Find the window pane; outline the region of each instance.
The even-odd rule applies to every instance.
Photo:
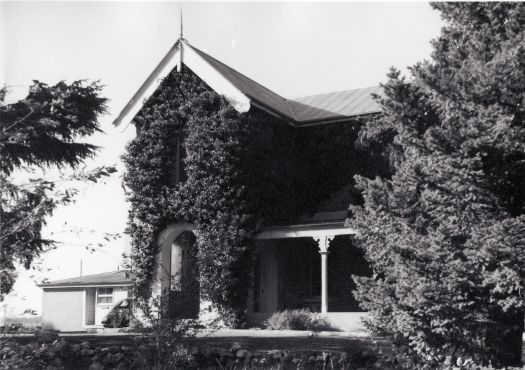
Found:
[[[113,294],[113,288],[98,288],[97,301],[98,304],[111,304],[113,300],[112,298]]]
[[[112,303],[112,297],[100,297],[99,295],[97,302],[100,304],[108,304]]]
[[[111,295],[113,292],[113,288],[99,288],[99,295]]]

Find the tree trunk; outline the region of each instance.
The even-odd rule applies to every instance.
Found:
[[[501,328],[497,328],[495,331],[501,333],[498,335],[493,332],[488,339],[489,341],[493,343],[495,351],[495,365],[498,366],[520,367],[522,364],[522,339],[524,328],[524,310],[523,309],[510,313],[500,313],[497,322],[500,322]],[[505,328],[503,336],[501,329]]]

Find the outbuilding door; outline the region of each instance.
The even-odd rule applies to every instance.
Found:
[[[86,288],[86,297],[85,318],[85,325],[94,325],[95,323],[95,306],[96,292],[96,288]]]

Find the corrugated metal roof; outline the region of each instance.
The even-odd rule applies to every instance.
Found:
[[[294,109],[297,121],[300,122],[342,118],[347,117],[352,117],[380,112],[382,107],[372,98],[372,94],[376,94],[381,95],[382,90],[380,86],[374,86],[372,87],[362,88],[328,93],[306,96],[288,100]]]
[[[131,280],[128,272],[124,271],[120,271],[116,272],[109,272],[78,277],[66,279],[52,281],[38,285],[44,288],[48,287],[65,286],[72,286],[99,285],[120,285],[131,284]]]
[[[209,55],[198,49],[188,44],[192,49],[196,52],[244,94],[254,101],[262,105],[266,108],[270,108],[276,111],[279,115],[293,120],[293,113],[289,107],[286,99],[282,97],[265,87]]]
[[[376,86],[308,96],[291,99],[286,99],[202,51],[188,44],[197,53],[222,75],[251,100],[268,110],[299,125],[311,122],[318,122],[342,119],[381,112],[380,105],[373,99],[371,94],[381,94],[381,88]]]

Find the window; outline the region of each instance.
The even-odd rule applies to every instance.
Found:
[[[183,135],[181,131],[177,131],[171,140],[171,144],[174,149],[172,160],[170,164],[170,168],[169,175],[171,179],[174,183],[184,182],[186,179],[184,160],[185,156],[185,152],[183,144]]]
[[[111,304],[113,301],[113,288],[99,288],[97,292],[97,304]]]

